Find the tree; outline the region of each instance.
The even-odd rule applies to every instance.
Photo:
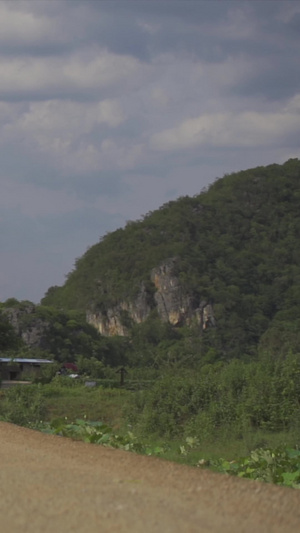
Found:
[[[22,342],[15,332],[15,330],[9,321],[5,314],[0,311],[0,350],[5,351],[16,349],[18,347],[22,344]]]

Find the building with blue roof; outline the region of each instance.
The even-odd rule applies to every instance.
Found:
[[[0,380],[16,381],[23,380],[24,377],[33,379],[37,377],[40,373],[42,367],[46,365],[53,364],[53,361],[45,359],[16,358],[0,358]]]

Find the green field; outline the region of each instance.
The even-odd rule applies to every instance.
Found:
[[[197,436],[185,430],[183,424],[180,431],[173,435],[163,433],[160,428],[151,432],[145,431],[145,424],[139,423],[136,412],[142,394],[151,397],[151,391],[137,391],[99,386],[94,388],[89,388],[80,383],[63,378],[46,385],[37,384],[14,387],[0,392],[0,411],[1,419],[40,430],[88,442],[121,448],[126,450],[149,455],[156,455],[162,458],[202,468],[211,468],[225,473],[288,485],[296,488],[300,488],[300,452],[298,448],[300,440],[299,430],[295,427],[279,431],[252,428],[245,426],[239,434],[224,426],[215,429],[210,434],[198,432]],[[138,422],[132,423],[133,418]]]

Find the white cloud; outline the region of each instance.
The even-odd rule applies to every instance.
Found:
[[[151,96],[155,105],[157,105],[160,107],[164,107],[168,104],[169,100],[169,95],[168,97],[167,91],[158,85],[158,86],[153,87]]]
[[[86,140],[82,140],[76,148],[66,149],[64,157],[57,161],[59,168],[71,181],[73,176],[84,174],[88,172],[92,173],[99,172],[99,182],[101,182],[101,172],[110,171],[115,170],[117,179],[120,171],[126,171],[135,167],[137,163],[141,161],[143,154],[144,144],[134,144],[122,139],[116,140],[113,138],[108,137],[97,144],[96,138],[91,141]],[[88,185],[89,175],[87,175],[87,187]],[[112,184],[112,189],[115,187]]]
[[[299,112],[299,95],[290,101],[284,108],[276,112],[260,113],[256,111],[228,112],[204,114],[196,118],[185,120],[175,127],[154,134],[151,139],[152,146],[158,150],[165,151],[192,148],[199,146],[226,147],[258,147],[284,141],[286,136],[300,131],[300,121],[295,109]]]
[[[18,44],[32,44],[41,39],[46,40],[49,33],[53,33],[53,29],[51,30],[50,20],[45,17],[38,16],[32,12],[19,10],[18,8],[18,4],[14,5],[15,3],[10,1],[9,3],[5,3],[1,2],[0,7],[0,44],[13,44],[14,46]]]
[[[32,57],[16,57],[12,58],[0,57],[0,68],[1,74],[0,97],[23,97],[30,92],[34,98],[41,95],[45,92],[59,93],[68,91],[72,94],[81,91],[101,89],[115,83],[130,79],[138,69],[140,63],[133,57],[110,53],[104,50],[90,51],[68,57],[50,57],[46,58]]]
[[[92,141],[85,138],[93,134],[93,129],[104,124],[112,128],[119,126],[126,118],[121,106],[117,100],[106,99],[100,102],[85,103],[56,100],[32,103],[8,124],[9,110],[15,108],[13,104],[3,106],[3,112],[0,104],[0,125],[2,114],[6,121],[0,131],[0,139],[3,143],[19,141],[32,153],[38,152],[50,155],[54,164],[77,171],[81,169],[92,170],[99,166],[100,148],[97,144],[97,134]]]
[[[120,125],[124,121],[126,117],[124,112],[119,102],[115,100],[106,99],[100,102],[97,106],[97,111],[96,115],[95,120],[100,123],[105,123],[112,127],[116,127]]]
[[[105,139],[101,145],[101,150],[99,155],[102,161],[102,164],[107,168],[112,168],[116,167],[120,169],[126,170],[134,168],[137,162],[141,160],[145,146],[141,143],[133,144],[135,143],[122,143],[118,144],[112,139]]]
[[[153,35],[154,35],[160,30],[161,26],[162,25],[158,22],[154,23],[150,23],[143,20],[139,20],[138,22],[138,26],[144,31],[152,36]]]
[[[68,101],[54,100],[43,102],[37,102],[30,104],[29,109],[23,114],[19,118],[18,122],[14,122],[16,130],[19,128],[25,132],[34,136],[38,139],[45,135],[52,135],[66,137],[72,141],[90,132],[94,126],[101,123],[105,123],[111,127],[115,127],[121,124],[125,120],[125,116],[118,100],[106,100],[96,103],[84,103]]]
[[[292,98],[290,99],[284,109],[285,112],[288,113],[300,113],[300,93],[298,94],[297,94]]]
[[[0,117],[1,193],[0,202],[4,240],[2,269],[5,265],[4,287],[8,297],[15,294],[16,280],[21,280],[16,295],[40,294],[70,269],[75,257],[103,233],[128,219],[133,219],[180,195],[197,193],[218,175],[243,168],[276,162],[299,156],[296,149],[300,131],[300,96],[295,73],[297,69],[297,17],[293,18],[299,10],[295,2],[271,2],[204,2],[202,7],[187,12],[159,1],[153,10],[131,2],[119,9],[121,2],[108,2],[60,0],[0,0]],[[26,249],[29,257],[9,255],[10,246],[19,249],[17,242]],[[283,93],[271,94],[275,84],[284,89]],[[295,95],[289,101],[283,102],[284,95]],[[35,245],[39,251],[32,255]]]
[[[48,48],[57,49],[59,47],[71,46],[71,48],[77,48],[89,31],[89,26],[94,23],[89,7],[86,3],[79,3],[66,0],[55,1],[51,0],[1,0],[0,9],[0,44],[4,50],[11,49],[15,51],[19,50],[22,55],[28,52],[32,54],[41,47],[44,51]]]
[[[20,115],[24,110],[24,105],[22,104],[14,104],[7,102],[1,102],[0,100],[0,137],[1,135],[1,128],[6,124],[10,124],[17,120]]]

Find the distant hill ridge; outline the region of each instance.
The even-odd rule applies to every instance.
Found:
[[[283,341],[276,340],[276,331],[286,331],[286,324],[294,324],[294,332],[290,333],[298,343],[296,325],[300,320],[300,160],[292,158],[282,165],[275,164],[234,173],[217,180],[208,189],[193,197],[184,197],[166,204],[135,222],[129,222],[125,227],[106,235],[77,260],[63,287],[50,287],[42,301],[43,305],[69,310],[84,311],[89,322],[105,335],[126,335],[134,325],[157,317],[175,327],[188,327],[202,335],[207,330],[207,341],[216,350],[234,355],[242,352],[250,353],[260,345],[267,342],[274,346]]]

